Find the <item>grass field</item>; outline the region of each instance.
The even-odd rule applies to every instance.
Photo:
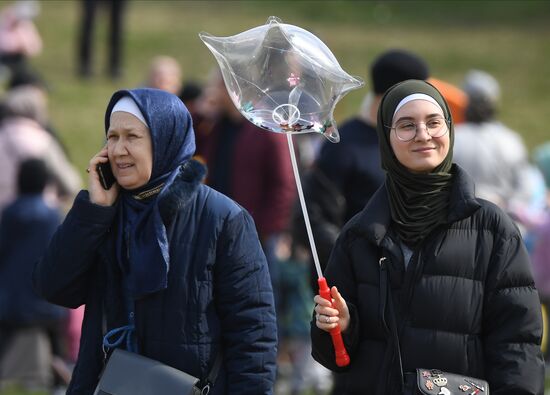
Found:
[[[345,70],[366,80],[367,87],[351,93],[336,108],[335,115],[338,122],[354,113],[369,88],[368,65],[377,54],[391,47],[408,48],[424,56],[431,66],[432,75],[458,85],[469,68],[483,69],[493,74],[503,84],[502,120],[523,135],[529,149],[550,138],[549,81],[550,56],[550,1],[379,1],[375,2],[363,1],[130,1],[126,10],[124,48],[124,78],[114,82],[105,77],[106,37],[107,14],[98,16],[95,38],[95,78],[82,82],[75,77],[76,45],[80,12],[79,1],[41,1],[42,12],[36,21],[44,41],[44,52],[32,61],[51,85],[50,110],[53,122],[69,148],[73,160],[82,172],[90,158],[102,143],[104,110],[111,93],[118,88],[141,85],[150,58],[158,54],[171,55],[181,62],[186,79],[204,81],[210,69],[216,66],[214,58],[198,38],[200,30],[222,36],[232,35],[264,23],[269,15],[279,16],[284,22],[301,26],[315,33],[330,47]]]
[[[171,55],[181,63],[186,78],[204,82],[210,69],[216,66],[214,58],[198,37],[199,32],[204,31],[220,36],[232,35],[264,23],[270,15],[276,15],[285,22],[303,27],[320,37],[332,50],[345,70],[366,80],[367,86],[346,96],[335,109],[336,120],[341,121],[356,112],[363,97],[371,86],[368,80],[368,65],[380,52],[393,47],[407,48],[423,56],[430,65],[433,76],[459,85],[465,73],[472,67],[488,71],[500,81],[503,93],[501,119],[512,128],[522,134],[528,147],[532,148],[550,138],[550,2],[545,0],[491,1],[261,1],[128,1],[126,12],[124,46],[124,77],[114,82],[105,76],[107,29],[107,15],[98,15],[95,43],[95,77],[84,82],[76,78],[76,47],[81,3],[74,1],[44,0],[37,24],[44,41],[44,52],[31,62],[43,75],[51,87],[50,110],[52,122],[69,148],[71,158],[83,175],[89,159],[101,146],[103,139],[103,120],[106,103],[114,90],[142,84],[149,60],[157,54]],[[0,0],[0,8],[10,3]]]

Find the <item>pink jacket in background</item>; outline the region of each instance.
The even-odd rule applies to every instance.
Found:
[[[38,123],[31,119],[19,117],[12,117],[3,121],[0,125],[0,170],[0,209],[4,207],[16,197],[16,181],[18,169],[21,162],[32,157],[44,160],[52,174],[58,190],[47,197],[50,201],[58,195],[71,197],[75,196],[81,186],[80,176],[69,162],[59,145],[51,135],[41,127]]]
[[[20,54],[26,57],[38,55],[42,50],[42,40],[32,20],[19,17],[15,5],[3,10],[0,14],[0,54]]]
[[[546,220],[544,224],[538,228],[532,259],[535,283],[541,297],[544,299],[550,300],[550,216],[546,216]]]
[[[69,310],[69,315],[67,327],[67,356],[70,361],[75,363],[77,359],[79,350],[79,346],[81,334],[81,328],[84,315],[85,308],[84,304],[78,308]]]

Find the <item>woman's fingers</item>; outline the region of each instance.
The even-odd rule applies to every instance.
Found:
[[[338,316],[334,316],[323,314],[315,314],[315,318],[319,324],[334,324],[338,322]]]
[[[333,299],[333,303],[334,307],[340,312],[339,319],[339,323],[341,331],[344,332],[347,330],[350,324],[350,316],[349,309],[345,300],[339,292],[337,287],[332,287],[331,292]]]
[[[332,301],[327,300],[318,295],[313,298],[316,304],[315,308],[316,326],[320,329],[327,331],[337,327],[339,325],[343,332],[349,325],[349,311],[346,302],[335,286],[331,290]]]
[[[339,311],[335,308],[325,306],[317,305],[316,309],[315,307],[315,311],[318,315],[319,314],[330,316],[337,316],[339,315]]]
[[[104,148],[91,158],[89,162],[88,172],[91,172],[96,170],[96,166],[100,163],[104,163],[108,162],[108,158],[107,149],[105,146]]]
[[[333,286],[331,290],[331,295],[333,298],[333,303],[334,307],[340,311],[345,312],[349,311],[348,310],[347,303],[339,292],[337,288],[338,287]]]
[[[325,299],[319,295],[317,295],[314,297],[314,301],[317,305],[328,306],[330,307],[332,303],[329,301]]]
[[[318,328],[327,331],[329,331],[337,326],[339,321],[339,312],[336,308],[332,307],[332,302],[327,300],[318,295],[313,298],[316,304],[315,309],[316,324]]]
[[[328,332],[333,329],[339,326],[339,317],[333,317],[322,315],[317,315],[316,318],[316,326],[320,329]]]

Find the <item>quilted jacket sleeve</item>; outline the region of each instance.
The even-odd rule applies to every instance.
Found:
[[[491,393],[496,395],[507,394],[513,395],[532,394],[544,394],[544,365],[540,348],[542,333],[541,308],[537,291],[534,285],[527,252],[518,232],[514,232],[510,237],[502,237],[496,242],[485,288],[484,315],[483,319],[485,367],[486,376],[491,386]]]
[[[54,235],[44,255],[35,267],[33,274],[33,284],[37,293],[52,303],[68,307],[75,308],[85,303],[91,280],[90,271],[97,259],[97,253],[113,221],[116,211],[116,207],[101,207],[90,202],[87,191],[81,191],[77,196],[73,205],[66,218]]]
[[[216,266],[215,289],[218,313],[221,321],[224,346],[224,360],[227,373],[227,394],[246,395],[272,394],[276,370],[277,338],[277,328],[272,287],[266,260],[259,242],[253,221],[246,211],[243,210],[227,219],[219,240]]]

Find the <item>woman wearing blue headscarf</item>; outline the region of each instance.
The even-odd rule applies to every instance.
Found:
[[[45,255],[35,268],[34,281],[36,290],[51,302],[73,308],[86,304],[79,357],[67,394],[92,394],[104,364],[104,348],[125,348],[184,371],[203,380],[207,378],[217,357],[222,356],[222,364],[210,394],[271,394],[275,376],[276,358],[276,325],[272,291],[266,262],[251,218],[246,211],[228,198],[200,183],[205,175],[204,166],[190,159],[196,149],[190,113],[175,95],[153,89],[119,90],[110,99],[105,118],[107,145],[89,161],[89,190],[80,193],[67,217],[56,233]],[[116,182],[107,190],[102,187],[97,166],[109,162]]]

